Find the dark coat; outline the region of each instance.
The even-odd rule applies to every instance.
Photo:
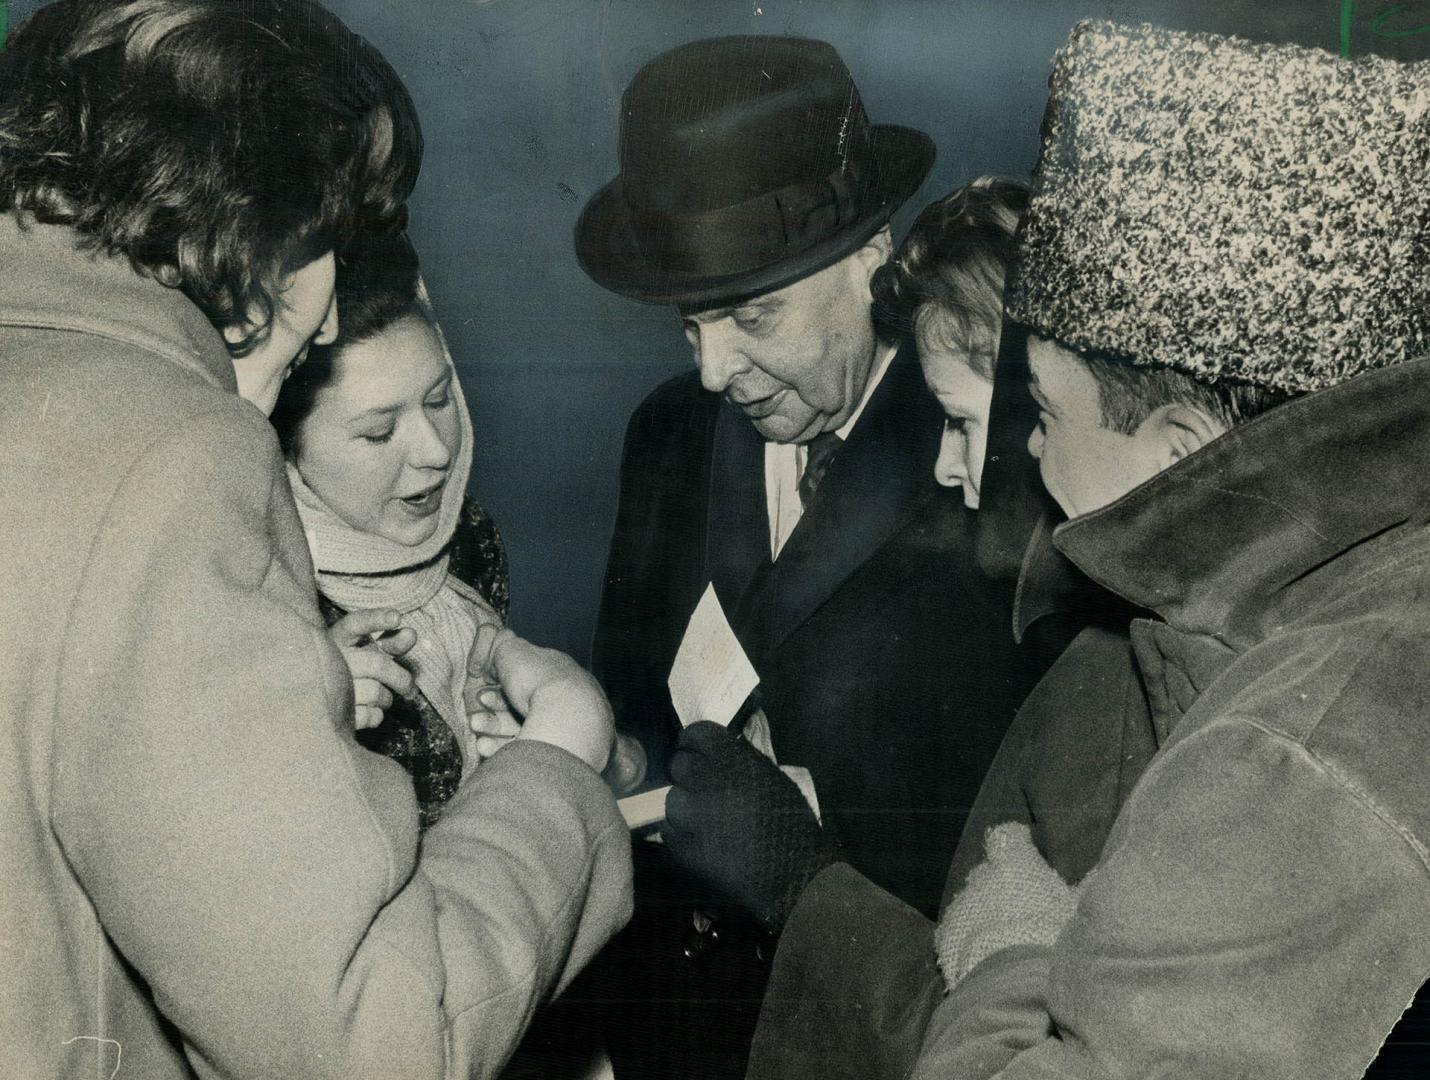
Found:
[[[770,562],[762,441],[745,416],[686,374],[657,389],[639,408],[629,426],[622,469],[621,496],[594,651],[595,671],[610,694],[620,728],[645,743],[651,760],[650,785],[666,782],[665,765],[680,733],[666,681],[690,615],[711,582],[761,680],[759,694],[778,759],[810,769],[824,818],[854,865],[923,911],[934,911],[956,838],[1008,721],[1038,672],[1015,647],[1008,627],[1012,588],[992,586],[974,565],[973,519],[956,491],[941,490],[932,478],[943,416],[926,388],[912,347],[896,356],[776,562]],[[619,1076],[725,1077],[742,1075],[767,972],[768,940],[727,912],[704,934],[692,928],[692,907],[712,911],[710,892],[675,870],[649,844],[637,844],[636,919],[572,991],[556,1028],[593,1027],[609,1048]]]
[[[1093,848],[1101,848],[1075,917],[1053,949],[1009,949],[990,958],[942,1001],[930,977],[931,927],[847,872],[817,878],[787,930],[771,994],[773,1007],[797,986],[844,985],[848,970],[861,971],[882,1008],[907,1020],[893,1037],[867,1044],[863,1074],[906,1072],[911,1062],[898,1037],[924,1028],[919,1076],[1147,1076],[1175,1060],[1179,1077],[1359,1077],[1430,969],[1430,868],[1424,764],[1430,757],[1430,538],[1425,454],[1430,448],[1430,415],[1422,392],[1430,361],[1355,378],[1242,427],[1105,509],[1061,528],[1057,543],[1089,574],[1158,615],[1103,643],[1103,673],[1143,680],[1152,743],[1140,737],[1125,760],[1074,757],[1119,809],[1110,830],[1094,820],[1081,838],[1072,827],[1082,808],[1057,802],[1068,783],[1049,779],[1046,763],[1015,748],[996,767],[985,791],[1022,792],[1034,813],[1062,819],[1038,841],[1064,875],[1077,878]],[[1048,749],[1116,743],[1116,697],[1093,698],[1114,707],[1100,720],[1095,708],[1049,711],[1028,745]],[[759,1068],[759,1045],[789,1049],[794,1030],[769,1006],[751,1075],[782,1076],[778,1056]],[[819,960],[843,928],[859,929],[841,974]],[[877,911],[882,942],[901,942],[897,957],[865,947]],[[1392,1045],[1378,1067],[1388,1076],[1415,1051]]]
[[[594,649],[594,669],[610,695],[620,728],[644,742],[651,760],[650,784],[665,783],[664,769],[679,732],[666,681],[689,616],[710,582],[761,679],[760,694],[779,761],[810,768],[826,825],[834,829],[852,863],[869,877],[922,910],[934,911],[955,839],[1016,705],[1034,679],[1019,669],[1004,597],[979,574],[973,561],[973,520],[956,491],[941,490],[932,479],[942,416],[926,389],[912,347],[897,355],[777,561],[771,563],[763,477],[763,442],[742,413],[702,388],[693,372],[654,391],[630,422],[623,461],[620,504]]]
[[[1007,821],[1027,822],[1040,849],[1065,880],[1078,882],[1095,863],[1123,802],[1157,747],[1151,716],[1125,628],[1134,610],[1089,583],[1052,548],[1047,528],[1041,525],[1028,546],[1018,590],[1018,620],[1012,627],[1024,641],[1040,633],[1060,642],[1069,625],[1084,627],[1031,692],[1008,731],[975,802],[946,878],[945,903],[983,856],[983,839],[990,826]],[[760,1018],[748,1072],[752,1080],[784,1080],[815,1075],[832,1080],[907,1076],[919,1054],[932,1014],[944,996],[944,980],[934,961],[933,922],[844,865],[818,876],[806,891],[785,928]]]

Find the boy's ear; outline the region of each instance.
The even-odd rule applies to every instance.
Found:
[[[1167,468],[1198,450],[1228,431],[1227,425],[1198,407],[1180,403],[1173,403],[1161,406],[1148,415],[1138,427],[1134,437],[1152,440],[1155,444],[1154,452],[1162,469]]]

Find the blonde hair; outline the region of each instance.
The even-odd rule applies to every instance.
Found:
[[[931,334],[938,342],[967,355],[970,365],[980,375],[991,380],[1002,323],[1002,296],[1007,270],[1016,252],[1014,235],[1029,198],[1029,186],[1016,180],[987,176],[977,179],[924,208],[892,261],[878,271],[873,284],[876,318],[883,329],[896,335]]]

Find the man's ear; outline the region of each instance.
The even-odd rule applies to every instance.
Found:
[[[872,280],[874,273],[892,257],[893,246],[890,227],[886,225],[877,232],[854,254],[867,286]]]
[[[1134,438],[1149,440],[1160,468],[1165,469],[1193,453],[1228,431],[1226,424],[1198,407],[1181,403],[1172,403],[1158,407],[1143,420],[1134,433]]]

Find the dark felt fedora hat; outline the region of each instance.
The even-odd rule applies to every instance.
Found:
[[[703,304],[769,291],[819,270],[861,247],[920,186],[934,161],[933,142],[924,134],[901,126],[870,124],[850,73],[832,46],[822,41],[784,37],[740,36],[696,41],[662,54],[641,69],[624,94],[620,146],[621,174],[589,200],[576,227],[575,246],[581,266],[597,283],[616,293],[651,303]]]

